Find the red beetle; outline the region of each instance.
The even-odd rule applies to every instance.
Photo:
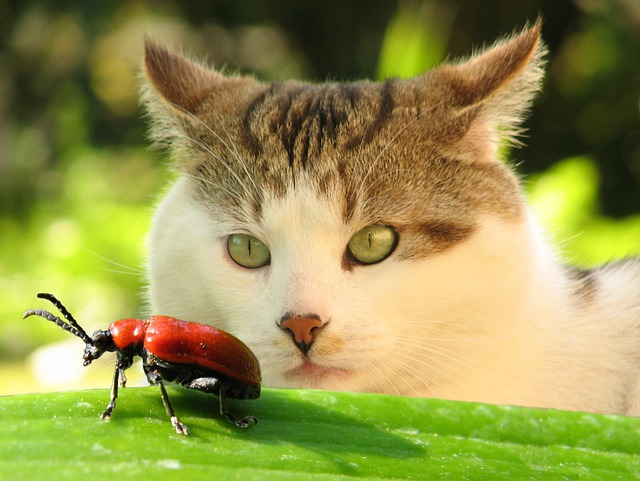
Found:
[[[116,352],[117,357],[109,404],[101,417],[109,420],[115,407],[119,387],[126,387],[125,370],[131,366],[136,355],[141,357],[148,382],[159,386],[166,411],[177,433],[188,435],[190,431],[176,416],[163,383],[163,380],[219,396],[220,414],[242,429],[258,421],[251,415],[239,419],[229,412],[226,399],[254,399],[259,397],[261,381],[259,362],[247,346],[231,334],[208,325],[180,320],[165,316],[154,316],[146,320],[136,319],[124,319],[113,322],[107,330],[97,330],[90,338],[59,300],[50,294],[40,293],[37,297],[50,300],[68,322],[45,310],[33,309],[24,312],[23,318],[35,315],[48,320],[83,340],[86,344],[83,357],[85,367],[106,352]]]

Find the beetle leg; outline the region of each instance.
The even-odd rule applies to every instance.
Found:
[[[220,413],[226,417],[230,422],[234,424],[240,428],[247,428],[251,424],[257,424],[257,420],[254,415],[249,415],[241,419],[236,418],[229,410],[227,405],[226,388],[224,385],[220,387],[219,396]]]
[[[160,389],[162,399],[166,412],[170,419],[172,425],[179,434],[189,435],[189,428],[180,422],[175,413],[169,399],[168,394],[164,386],[161,376],[155,371],[147,371],[147,377],[149,382],[158,385]]]
[[[119,379],[119,375],[122,371],[117,362],[114,372],[110,395],[110,400],[104,412],[99,416],[104,420],[109,420],[116,405],[116,401],[118,394]]]
[[[106,409],[100,416],[103,420],[109,420],[116,405],[116,401],[118,396],[118,387],[124,388],[127,380],[125,374],[125,370],[132,365],[132,359],[128,357],[118,355],[117,359],[111,388],[110,399]]]

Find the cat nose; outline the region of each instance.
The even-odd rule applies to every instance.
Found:
[[[307,355],[314,341],[324,324],[319,316],[312,314],[304,316],[284,316],[279,325],[281,329],[290,331],[294,342],[304,355]]]

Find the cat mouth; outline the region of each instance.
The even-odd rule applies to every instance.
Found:
[[[345,377],[352,373],[350,370],[344,368],[332,366],[324,366],[313,362],[308,359],[304,359],[298,366],[285,372],[285,376],[291,379],[311,378],[315,379],[339,376]]]

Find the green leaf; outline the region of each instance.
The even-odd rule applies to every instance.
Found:
[[[110,423],[98,418],[109,398],[108,390],[98,390],[0,397],[0,480],[94,480],[163,479],[214,480],[218,479],[267,480],[301,479],[318,480],[358,478],[373,479],[532,480],[578,480],[639,479],[640,418],[521,408],[369,394],[339,393],[319,391],[265,389],[260,400],[233,402],[232,407],[236,415],[256,414],[259,423],[241,431],[216,413],[217,399],[212,396],[180,388],[168,389],[179,418],[192,429],[189,438],[175,433],[167,419],[156,387],[121,389],[118,406]]]

